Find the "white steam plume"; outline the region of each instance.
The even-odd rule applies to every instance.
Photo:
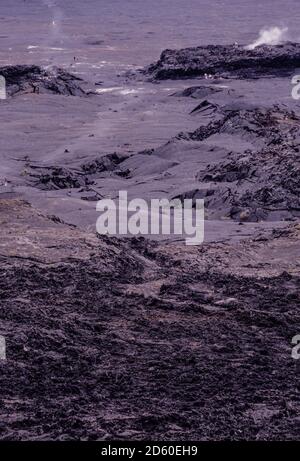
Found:
[[[42,0],[42,3],[52,12],[51,25],[50,23],[51,29],[52,39],[63,39],[64,37],[63,33],[62,32],[62,28],[63,12],[61,8],[57,6],[57,2],[54,0]]]
[[[252,50],[261,45],[278,45],[288,40],[288,28],[286,27],[283,28],[275,26],[276,27],[265,28],[260,31],[259,36],[256,41],[249,45],[245,47],[246,49],[251,50]]]

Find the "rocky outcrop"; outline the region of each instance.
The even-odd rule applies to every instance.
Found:
[[[209,167],[198,175],[199,182],[210,183],[210,187],[214,188],[214,195],[206,199],[207,208],[216,209],[228,209],[228,216],[238,221],[251,221],[289,219],[300,216],[300,168],[299,153],[294,150],[277,150],[273,148],[255,152],[246,152],[242,154],[231,154],[227,160],[216,165]]]
[[[202,141],[216,134],[225,134],[239,136],[258,146],[262,145],[267,146],[279,146],[279,148],[292,145],[293,141],[297,140],[300,135],[300,120],[295,113],[278,106],[274,106],[270,108],[238,109],[233,109],[225,106],[222,109],[223,116],[217,120],[213,121],[207,125],[202,126],[193,132],[189,133],[181,133],[176,137],[179,139],[188,139],[196,141]]]
[[[158,62],[151,65],[145,70],[145,74],[156,80],[198,77],[207,74],[213,76],[248,78],[253,78],[263,76],[278,76],[287,75],[295,71],[295,68],[300,66],[300,43],[287,43],[280,45],[273,46],[267,45],[263,45],[251,50],[239,45],[226,45],[228,46],[216,45],[202,46],[177,50],[168,50],[163,51]]]
[[[197,179],[201,184],[205,184],[210,193],[205,195],[207,208],[213,212],[224,214],[225,210],[228,216],[234,219],[245,221],[257,221],[265,219],[289,219],[300,216],[300,161],[298,144],[300,137],[300,119],[293,113],[277,107],[268,109],[238,110],[229,112],[220,119],[198,129],[191,133],[180,134],[179,139],[198,141],[205,141],[211,137],[224,134],[238,137],[248,141],[253,145],[253,149],[242,152],[231,152],[225,160],[208,166],[197,174]],[[203,192],[202,188],[201,191],[193,191],[192,198],[199,198]],[[187,198],[185,193],[182,198]]]
[[[12,66],[0,67],[0,74],[5,78],[7,91],[8,96],[14,96],[25,93],[32,93],[39,94],[46,93],[70,96],[85,96],[86,94],[80,85],[81,79],[59,68],[54,68],[47,70],[35,65],[18,65],[16,66]]]
[[[172,95],[172,96],[181,97],[190,97],[194,99],[202,99],[212,95],[218,93],[222,92],[224,90],[222,88],[206,85],[201,85],[199,86],[195,86],[186,88],[173,94]]]
[[[127,170],[123,171],[119,167],[123,161],[128,157],[124,155],[120,155],[116,153],[111,153],[94,159],[75,168],[69,168],[58,165],[52,166],[31,165],[25,172],[25,176],[28,177],[30,184],[32,184],[39,189],[44,190],[73,189],[87,187],[93,184],[95,178],[103,173],[115,174],[122,176],[126,176]]]

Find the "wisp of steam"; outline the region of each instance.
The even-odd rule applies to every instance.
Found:
[[[283,28],[275,26],[270,28],[265,28],[260,31],[259,36],[256,41],[255,41],[251,44],[245,47],[246,49],[251,50],[252,50],[261,45],[278,45],[287,41],[288,37],[288,29],[287,27]]]
[[[57,2],[54,0],[42,0],[42,3],[50,9],[52,13],[51,30],[52,36],[52,40],[59,39],[63,39],[63,35],[61,29],[62,29],[62,25],[63,13],[60,7],[57,6]]]

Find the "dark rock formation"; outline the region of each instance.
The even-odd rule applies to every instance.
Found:
[[[46,93],[70,96],[84,96],[86,95],[85,91],[81,88],[79,83],[81,79],[59,68],[53,68],[50,70],[46,70],[38,66],[20,65],[12,66],[0,67],[0,73],[6,80],[7,92],[8,96],[13,96],[24,93],[37,93],[35,94]]]
[[[85,175],[80,171],[73,170],[65,168],[59,166],[51,167],[38,167],[30,166],[34,170],[28,173],[31,179],[33,179],[35,187],[36,187],[42,190],[68,189],[75,188],[79,188],[85,186],[89,184],[89,182]]]
[[[148,67],[144,72],[154,79],[166,79],[189,78],[211,74],[211,76],[216,76],[246,78],[253,78],[265,75],[272,76],[286,75],[294,72],[295,68],[300,67],[300,44],[296,43],[286,43],[286,44],[274,46],[266,45],[259,46],[253,50],[248,50],[241,46],[237,45],[229,45],[225,46],[217,45],[201,46],[193,48],[188,48],[180,50],[165,50],[161,55],[159,61]]]
[[[114,153],[97,158],[92,161],[83,164],[76,168],[68,168],[57,165],[58,166],[48,166],[30,165],[30,169],[26,172],[34,186],[43,190],[69,189],[85,187],[93,184],[93,179],[103,173],[112,173],[125,177],[129,174],[128,170],[123,171],[119,169],[119,165],[128,157]]]
[[[270,145],[283,147],[283,145],[288,146],[300,136],[300,120],[293,111],[289,111],[277,106],[270,108],[241,109],[231,110],[225,107],[223,110],[223,117],[208,124],[203,126],[191,133],[180,133],[177,138],[189,139],[198,141],[202,141],[215,134],[225,133],[231,135],[239,136],[259,146],[262,145],[270,146]]]
[[[202,113],[211,114],[216,112],[219,110],[219,106],[207,100],[204,100],[193,109],[190,113],[191,114]]]
[[[224,204],[229,206],[229,216],[234,219],[248,221],[258,221],[264,219],[278,219],[283,218],[287,219],[300,216],[300,164],[298,151],[289,150],[264,149],[258,152],[249,152],[245,154],[232,154],[230,159],[217,165],[207,168],[205,172],[201,172],[197,178],[202,182],[208,182],[217,189],[217,193],[206,201],[208,208],[224,208]]]
[[[202,86],[197,86],[189,87],[181,91],[172,94],[172,96],[181,97],[190,97],[196,99],[202,99],[207,97],[213,94],[218,93],[223,91],[223,89],[221,88],[205,85],[200,85]]]
[[[187,139],[202,141],[216,134],[228,134],[246,139],[253,144],[253,149],[241,153],[233,152],[224,161],[208,166],[205,170],[198,173],[197,178],[201,183],[210,183],[209,189],[214,191],[206,200],[206,207],[224,212],[224,206],[231,218],[248,221],[257,221],[263,219],[287,219],[300,216],[300,161],[298,144],[300,137],[300,119],[296,117],[294,113],[275,107],[271,109],[263,109],[232,111],[219,120],[202,127],[190,134],[180,135]],[[192,196],[199,199],[199,193],[196,193]]]
[[[116,154],[118,153],[112,153],[114,154],[109,154],[82,165],[82,169],[86,175],[93,175],[98,173],[115,171],[120,164],[127,158],[127,156]]]

